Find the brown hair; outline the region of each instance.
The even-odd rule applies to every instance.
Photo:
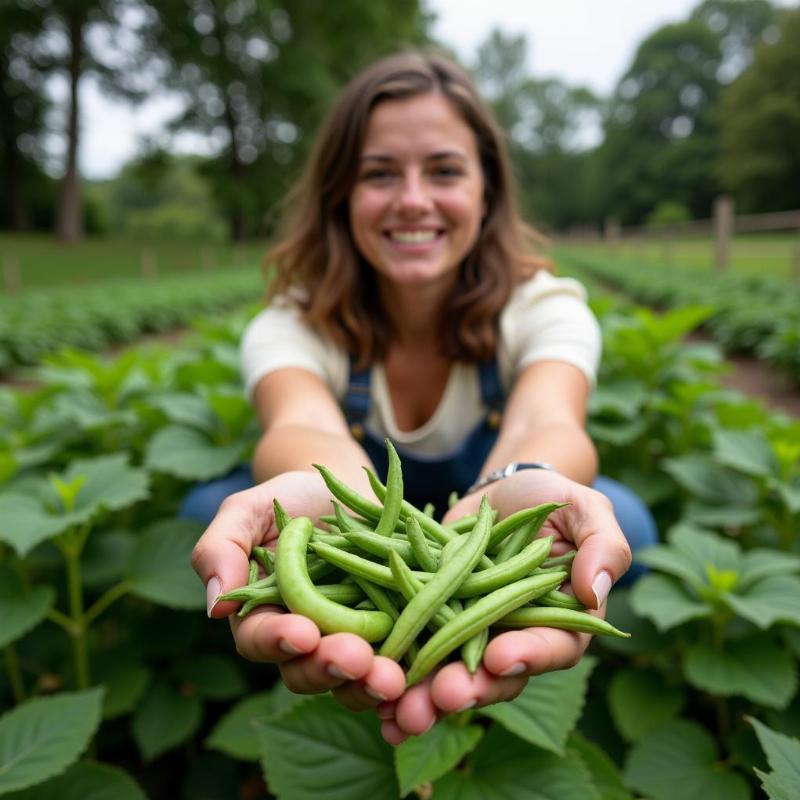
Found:
[[[439,339],[443,355],[456,360],[475,361],[490,358],[496,350],[499,315],[515,286],[541,268],[550,269],[550,263],[536,252],[545,240],[524,222],[517,211],[511,169],[502,134],[466,72],[442,55],[410,51],[385,57],[363,71],[346,86],[321,129],[304,173],[287,199],[290,204],[281,235],[265,261],[276,270],[268,292],[268,301],[281,294],[293,295],[306,322],[354,355],[362,368],[386,355],[390,336],[389,324],[380,307],[374,271],[366,267],[354,244],[349,227],[348,200],[354,185],[370,112],[379,102],[434,92],[444,95],[475,133],[484,178],[486,213],[476,244],[461,266],[459,278],[443,312]]]

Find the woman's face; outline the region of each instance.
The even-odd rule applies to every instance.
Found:
[[[370,115],[355,185],[349,200],[349,213],[352,236],[360,253],[381,277],[396,285],[449,285],[455,280],[459,266],[476,242],[484,210],[484,184],[475,134],[441,94],[429,93],[400,100],[388,100],[377,105]]]

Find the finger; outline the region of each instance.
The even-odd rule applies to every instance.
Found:
[[[321,638],[320,631],[313,621],[301,615],[286,613],[279,606],[264,606],[256,609],[243,619],[233,616],[230,621],[238,653],[251,661],[281,663],[301,655],[311,653],[317,649]]]
[[[455,713],[474,707],[478,707],[512,699],[520,693],[526,684],[528,676],[499,677],[490,673],[481,665],[473,675],[462,662],[454,662],[442,668],[433,679],[431,686],[432,701],[439,710],[445,713]]]
[[[309,655],[297,657],[280,665],[282,676],[288,688],[293,692],[305,694],[327,691],[348,681],[361,680],[371,669],[373,661],[373,652],[371,646],[362,638],[350,633],[334,633],[321,638],[315,651]]]
[[[535,675],[550,671],[572,667],[579,661],[591,638],[588,634],[579,633],[552,628],[537,627],[516,631],[510,631],[499,635],[489,642],[484,655],[483,664],[486,670],[495,676],[503,677]]]
[[[402,731],[395,721],[393,720],[384,720],[381,724],[381,733],[385,741],[390,744],[395,746],[400,744],[408,738],[408,734]]]
[[[194,547],[191,560],[192,566],[206,587],[208,614],[217,618],[228,616],[236,610],[240,604],[232,601],[216,602],[219,595],[247,583],[250,554],[253,546],[264,542],[273,527],[274,515],[271,499],[265,497],[265,490],[259,485],[230,496],[224,500],[217,514]]]
[[[591,494],[590,507],[581,509],[581,525],[574,533],[574,540],[578,550],[572,566],[571,580],[575,594],[587,608],[601,609],[613,584],[629,569],[632,559],[630,547],[616,520],[611,503],[605,496],[594,490],[587,489]]]
[[[398,701],[395,710],[395,722],[404,733],[414,735],[420,735],[428,731],[436,723],[438,716],[437,708],[432,701],[430,687],[430,679],[410,687]]]
[[[332,690],[334,695],[341,703],[351,710],[356,711],[362,711],[399,698],[405,689],[405,675],[402,668],[393,660],[377,655],[373,660],[372,667],[361,681],[353,681],[347,682]]]

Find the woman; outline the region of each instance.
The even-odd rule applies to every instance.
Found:
[[[609,590],[630,566],[630,549],[607,496],[590,487],[596,476],[597,456],[583,425],[599,356],[600,336],[579,283],[553,277],[535,248],[539,239],[517,216],[503,139],[465,72],[443,57],[410,52],[382,59],[354,79],[335,104],[292,198],[292,212],[270,260],[275,266],[270,305],[250,324],[241,346],[246,386],[264,430],[252,463],[257,485],[227,498],[195,549],[193,565],[207,587],[211,617],[231,616],[238,604],[215,601],[220,593],[246,583],[250,548],[276,537],[271,501],[277,496],[289,514],[315,517],[330,512],[330,494],[311,464],[321,463],[350,485],[370,497],[363,465],[385,470],[384,436],[391,437],[403,459],[406,496],[419,505],[433,499],[441,516],[451,490],[462,497],[444,519],[473,512],[484,491],[501,516],[547,500],[571,503],[551,516],[547,530],[579,550],[573,565],[572,590],[586,606],[602,614]],[[545,628],[503,633],[488,644],[482,666],[474,676],[456,662],[404,693],[403,670],[351,633],[322,636],[311,620],[267,606],[231,623],[239,652],[247,658],[277,663],[290,690],[306,693],[330,690],[350,709],[378,708],[385,740],[395,743],[426,730],[444,713],[516,697],[530,675],[575,664],[589,642],[586,635]]]

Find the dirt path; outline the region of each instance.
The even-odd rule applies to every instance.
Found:
[[[763,363],[754,358],[743,356],[728,356],[725,361],[732,366],[732,371],[722,378],[724,385],[760,399],[768,409],[783,412],[800,420],[800,390],[791,386],[788,377],[778,374]]]

